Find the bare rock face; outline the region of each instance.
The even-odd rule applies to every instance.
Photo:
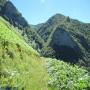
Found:
[[[9,22],[15,26],[19,27],[20,28],[27,27],[28,25],[27,21],[25,20],[16,8],[10,1],[7,1],[4,6],[3,5],[2,12],[1,13],[3,17],[9,21]]]
[[[66,31],[62,28],[57,28],[54,33],[52,37],[51,46],[55,51],[56,52],[55,56],[56,54],[56,58],[61,59],[67,61],[69,60],[69,62],[75,62],[73,63],[77,62],[80,57],[80,49],[76,42],[74,40],[67,31]]]

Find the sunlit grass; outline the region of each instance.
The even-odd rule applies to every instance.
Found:
[[[9,26],[10,24],[1,18],[0,19],[0,88],[3,87],[1,88],[11,87],[15,87],[19,89],[17,90],[21,90],[23,88],[26,90],[47,90],[47,73],[43,65],[43,61],[42,60],[39,56],[39,54],[24,41],[19,35],[15,33],[14,29],[16,28]]]

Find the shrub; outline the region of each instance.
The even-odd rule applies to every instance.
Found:
[[[54,90],[90,90],[90,76],[89,76],[87,71],[81,68],[80,68],[77,66],[76,65],[72,66],[69,64],[65,63],[61,61],[53,60],[47,60],[47,69],[50,77],[48,85],[51,87],[57,88]]]

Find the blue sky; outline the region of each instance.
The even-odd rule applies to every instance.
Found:
[[[90,0],[11,0],[13,3],[22,14],[30,24],[35,24],[42,23],[48,20],[49,18],[50,17],[57,13],[59,13],[63,14],[67,16],[70,16],[72,18],[77,19],[84,22],[90,23]]]

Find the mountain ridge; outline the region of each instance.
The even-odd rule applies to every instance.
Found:
[[[40,26],[40,27],[37,31],[37,33],[41,36],[45,43],[43,48],[42,49],[41,53],[45,56],[48,57],[61,57],[60,59],[66,58],[65,57],[67,58],[63,60],[66,60],[67,62],[67,59],[70,60],[70,58],[68,58],[68,55],[74,59],[74,58],[72,57],[77,56],[74,52],[78,53],[78,52],[82,54],[80,55],[79,53],[78,56],[82,56],[82,57],[78,59],[82,60],[78,62],[83,62],[80,64],[84,63],[86,66],[87,62],[87,60],[89,64],[90,54],[89,56],[90,51],[89,53],[90,49],[90,24],[81,22],[77,20],[71,19],[70,17],[66,17],[60,14],[55,14],[57,15],[52,16],[49,20]],[[76,51],[72,49],[71,50],[71,54],[70,51],[66,51],[71,49],[70,48],[73,48],[71,47],[68,49],[65,50],[64,48],[63,50],[61,49],[59,50],[60,46],[57,48],[58,47],[55,45],[58,45],[59,45],[59,44],[65,42],[63,43],[65,44],[60,47],[64,46],[68,46],[66,45],[68,42],[68,40],[65,41],[65,38],[70,38],[68,37],[70,36],[74,42],[78,45],[79,49],[79,51]],[[69,33],[69,36],[68,36],[66,37],[62,36],[62,33],[65,32],[65,34],[63,34],[64,35]],[[58,42],[52,46],[51,43],[55,42],[53,41],[57,42],[56,41]],[[57,32],[57,35],[53,35],[56,33]],[[56,48],[58,49],[57,50],[57,51],[54,49]],[[61,51],[62,52],[58,52],[59,51],[62,50]],[[63,58],[62,57],[62,55],[64,55]],[[61,39],[64,38],[64,40]],[[73,59],[72,62],[74,62]],[[62,37],[60,38],[61,35]],[[57,37],[56,39],[54,38]],[[71,55],[68,54],[70,53]],[[57,29],[59,28],[59,30]],[[56,31],[58,30],[58,32]],[[72,54],[73,52],[73,56]],[[83,43],[84,42],[86,43]],[[61,56],[60,54],[61,53]],[[89,65],[88,66],[89,68]]]

